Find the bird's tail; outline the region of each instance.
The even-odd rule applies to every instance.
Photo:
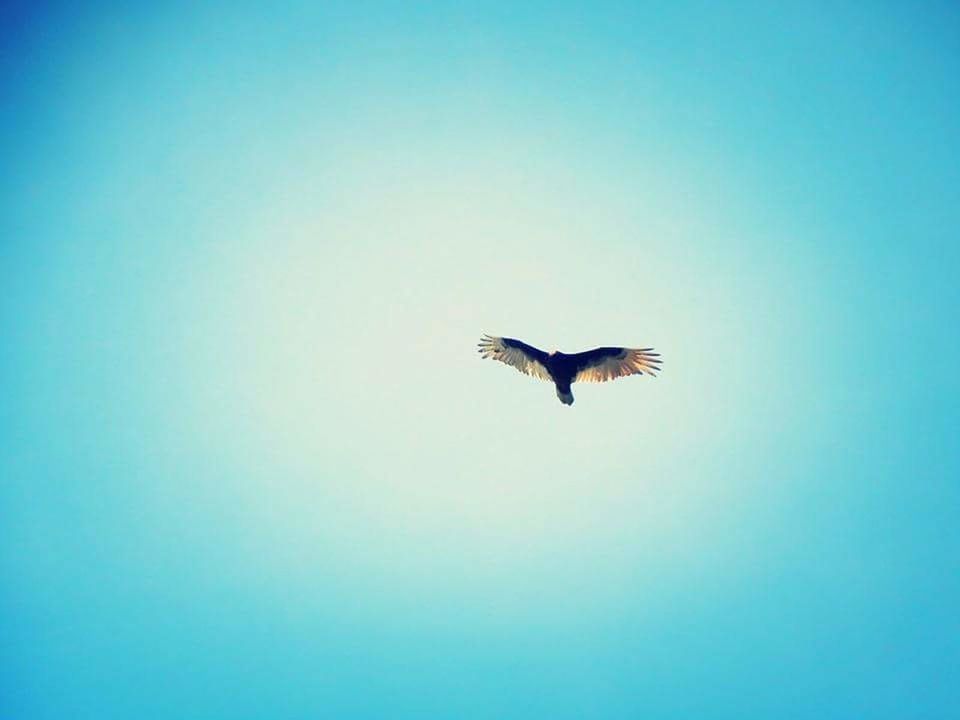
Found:
[[[568,386],[564,391],[557,385],[557,395],[561,402],[566,405],[572,405],[574,401],[573,395]]]

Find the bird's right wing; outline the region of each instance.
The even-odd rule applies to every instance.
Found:
[[[636,349],[617,347],[603,347],[572,355],[577,367],[574,382],[603,382],[628,375],[645,374],[653,376],[661,370],[659,353],[653,352],[653,348]]]
[[[544,380],[553,380],[545,365],[547,354],[540,350],[515,339],[496,337],[484,335],[479,344],[479,351],[482,357],[497,360],[513,367],[525,374]]]

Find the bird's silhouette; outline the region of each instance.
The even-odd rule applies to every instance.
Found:
[[[660,369],[659,353],[655,353],[652,348],[601,347],[574,354],[555,352],[548,353],[516,339],[484,335],[479,344],[481,357],[501,361],[528,375],[554,382],[558,397],[563,404],[572,405],[574,401],[570,385],[575,382],[602,382],[633,374],[654,376]]]

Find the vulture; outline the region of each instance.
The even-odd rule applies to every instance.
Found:
[[[575,382],[602,382],[629,375],[644,374],[654,376],[660,369],[659,353],[653,352],[653,348],[600,347],[580,353],[568,354],[556,351],[548,353],[516,339],[484,335],[478,345],[482,359],[491,358],[511,366],[523,373],[555,384],[557,396],[564,405],[572,405],[574,401],[570,385]]]

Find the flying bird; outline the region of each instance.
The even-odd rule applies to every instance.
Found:
[[[554,382],[558,398],[564,405],[572,405],[574,400],[571,390],[572,382],[603,382],[628,375],[643,374],[654,376],[660,369],[659,353],[653,352],[653,348],[636,349],[620,347],[602,347],[574,354],[568,354],[555,351],[548,353],[516,339],[484,335],[479,344],[479,351],[482,357],[497,360],[513,367],[523,373],[540,379]]]

